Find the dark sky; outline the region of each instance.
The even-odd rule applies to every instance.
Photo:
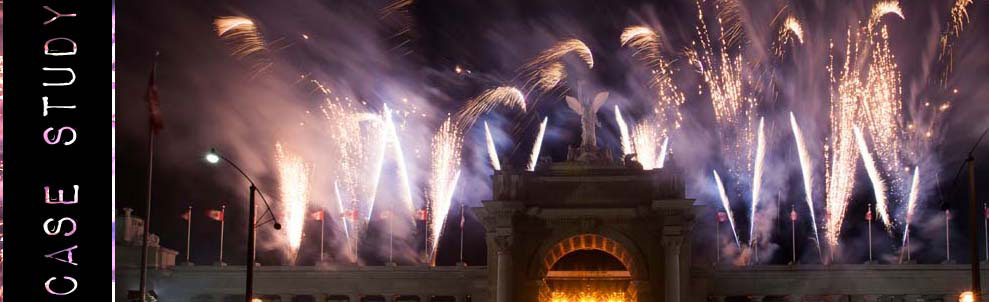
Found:
[[[596,66],[589,75],[595,86],[617,92],[615,98],[633,118],[645,115],[638,74],[629,67],[629,51],[618,46],[618,37],[625,26],[646,23],[663,30],[666,53],[675,54],[696,39],[696,6],[693,1],[416,1],[405,23],[377,20],[378,9],[388,4],[383,1],[360,1],[326,4],[310,1],[261,2],[249,1],[210,1],[180,2],[156,0],[118,3],[118,77],[117,204],[143,214],[147,163],[147,110],[143,98],[153,52],[160,49],[159,87],[166,128],[157,142],[154,177],[152,231],[161,235],[163,246],[183,250],[185,225],[178,215],[190,204],[195,208],[192,262],[214,263],[219,228],[201,213],[227,203],[226,263],[242,263],[245,212],[237,201],[246,199],[247,184],[238,183],[233,170],[208,166],[200,158],[211,147],[227,150],[235,161],[242,163],[270,196],[277,196],[277,180],[270,168],[270,151],[244,152],[239,150],[268,150],[287,123],[281,120],[293,113],[280,98],[298,96],[300,106],[317,103],[308,89],[271,83],[293,83],[289,80],[265,81],[253,79],[249,64],[232,58],[211,27],[215,16],[243,15],[258,19],[272,48],[278,48],[279,64],[291,69],[355,75],[348,84],[354,94],[375,103],[374,108],[384,101],[377,89],[380,74],[389,74],[388,83],[402,83],[407,87],[429,88],[418,91],[436,112],[452,112],[466,99],[490,86],[515,82],[517,67],[559,39],[575,37],[585,41],[594,53]],[[947,188],[975,138],[989,125],[989,89],[982,82],[988,76],[986,2],[978,1],[969,10],[971,22],[956,44],[956,70],[949,83],[960,90],[941,128],[940,142],[934,149],[938,175],[950,207],[964,213],[963,194],[954,199]],[[946,22],[947,7],[925,1],[903,1],[905,21],[888,19],[892,45],[903,76],[904,95],[929,94],[912,88],[932,62],[924,51],[937,27]],[[707,171],[723,166],[708,150],[693,156],[694,150],[718,148],[707,127],[712,120],[709,102],[689,88],[685,135],[674,145],[675,159],[698,178],[709,182]],[[792,6],[818,50],[798,50],[791,60],[812,57],[824,63],[827,57],[822,44],[829,37],[839,40],[851,12],[867,11],[869,1],[838,5],[827,1],[796,1]],[[793,161],[794,153],[784,114],[791,110],[815,115],[805,121],[822,130],[826,124],[826,101],[811,92],[807,98],[789,97],[798,86],[787,86],[784,100],[764,110],[776,120],[781,143],[773,158]],[[555,126],[547,135],[543,150],[557,160],[564,159],[567,146],[579,140],[578,118],[559,102],[559,95],[546,94],[530,116],[549,116]],[[872,194],[861,168],[844,229],[851,242],[859,242],[864,230],[860,219]],[[468,216],[466,262],[484,264],[483,228]],[[457,259],[457,219],[450,219],[440,249],[438,264],[452,264]],[[523,166],[534,135],[533,124],[512,143],[498,147],[512,150],[511,165]],[[803,200],[799,170],[780,168],[785,200]],[[765,26],[777,8],[771,1],[745,1],[755,23]],[[611,148],[618,148],[611,109],[602,110],[601,143]],[[699,78],[680,58],[675,64],[680,87],[696,87]],[[464,152],[465,168],[482,180],[486,171],[467,161],[483,157],[485,151],[469,147]],[[487,186],[465,185],[458,196],[476,207]],[[933,222],[917,233],[915,242],[944,243]],[[309,222],[303,254],[312,261],[317,224]],[[691,197],[712,204],[706,184],[689,184]],[[498,111],[490,117],[491,124],[510,126],[520,116]],[[312,33],[322,45],[298,47],[300,33]],[[922,261],[935,262],[944,256],[931,248],[916,255]],[[920,205],[922,213],[938,213],[934,193]],[[953,239],[953,257],[966,257],[965,240]],[[258,252],[261,263],[281,262],[277,252]],[[977,179],[989,179],[987,160],[977,161]],[[450,71],[457,63],[472,70],[472,76],[457,76]],[[783,63],[778,72],[789,76],[803,71]],[[989,141],[975,151],[976,158],[989,158]],[[883,233],[880,245],[887,255],[894,243]],[[958,238],[966,225],[961,219],[951,222]],[[783,233],[776,239],[788,250],[788,234]],[[402,24],[410,26],[411,32],[393,35]],[[981,203],[989,193],[985,186],[978,186]],[[371,263],[381,262],[380,255],[367,255]],[[369,75],[356,70],[363,66],[375,70]],[[745,202],[736,202],[736,210],[745,213]],[[938,216],[924,215],[923,221],[936,221]],[[784,252],[773,260],[786,263]],[[451,208],[451,218],[459,214],[456,206]],[[476,141],[477,130],[466,141]],[[272,76],[286,78],[281,70]]]

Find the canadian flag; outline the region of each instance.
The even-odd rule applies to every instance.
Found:
[[[357,218],[357,212],[354,210],[348,210],[343,213],[343,218],[352,220],[356,220]]]
[[[427,218],[428,211],[425,209],[419,209],[417,212],[417,217],[420,221],[421,220],[425,221]],[[987,218],[989,218],[989,210],[987,210]]]
[[[871,209],[870,207],[867,211],[865,219],[868,221],[871,221],[873,218],[873,214]]]
[[[727,214],[728,213],[719,211],[717,214],[718,223],[719,222],[725,222],[727,219]]]
[[[187,221],[189,221],[191,218],[191,207],[185,211],[181,214],[181,218]]]
[[[207,214],[211,219],[218,221],[223,221],[224,216],[223,211],[215,210],[209,210],[208,209]]]
[[[989,219],[989,207],[983,207],[986,209],[984,210],[986,219]]]
[[[791,209],[790,216],[790,220],[792,221],[796,221],[798,216],[796,211],[794,210],[796,209]]]
[[[313,213],[312,212],[311,216],[314,220],[321,221],[323,220],[323,211],[318,211]]]

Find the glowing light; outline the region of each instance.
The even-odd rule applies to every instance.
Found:
[[[455,127],[451,119],[447,118],[434,137],[432,143],[431,171],[429,193],[429,198],[431,215],[430,226],[430,240],[431,252],[434,257],[450,206],[453,192],[460,174],[461,149],[463,136],[459,129]]]
[[[802,27],[795,17],[789,16],[784,22],[783,28],[796,37],[799,42],[802,43],[804,42],[804,37],[803,39],[804,33]]]
[[[964,291],[959,297],[959,302],[975,302],[974,292],[970,291]]]
[[[919,192],[919,169],[915,168],[913,174],[913,178],[907,204],[906,217],[906,223],[904,231],[903,242],[903,246],[905,246],[909,236],[909,229],[912,222],[917,201]]]
[[[545,129],[548,121],[548,117],[544,117],[544,119],[541,124],[531,153],[529,162],[527,166],[527,171],[534,171],[537,163],[543,139],[545,133]]]
[[[556,86],[566,75],[563,64],[559,61],[567,54],[574,53],[578,55],[589,68],[593,68],[594,62],[590,49],[581,41],[577,39],[569,39],[557,43],[552,47],[540,53],[539,55],[528,62],[522,67],[523,73],[526,74],[527,84],[534,84],[542,90],[549,90]]]
[[[218,36],[223,39],[233,42],[235,46],[233,51],[233,55],[242,58],[251,54],[262,51],[266,49],[265,43],[255,23],[251,20],[245,17],[235,16],[217,17],[214,22],[215,30]]]
[[[208,162],[212,164],[215,164],[219,162],[220,161],[220,157],[216,154],[211,152],[206,154],[205,159]]]
[[[481,115],[493,109],[495,105],[501,105],[506,107],[525,111],[525,102],[524,94],[517,88],[510,86],[502,86],[486,90],[476,97],[472,99],[457,113],[456,118],[457,126],[460,130],[465,132],[470,129],[479,117]]]
[[[668,147],[669,137],[665,137],[661,146],[661,148],[659,156],[656,164],[657,168],[662,169],[664,166],[665,161],[667,153],[668,153]]]
[[[892,1],[887,0],[883,1],[879,1],[873,8],[869,21],[869,29],[873,28],[879,22],[882,17],[888,14],[895,14],[901,18],[901,19],[905,19],[901,8],[898,1]]]

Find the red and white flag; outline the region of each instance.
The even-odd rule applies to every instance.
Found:
[[[719,223],[724,222],[727,220],[727,214],[728,213],[719,211],[717,214],[717,218]]]
[[[867,211],[865,218],[867,221],[871,221],[873,218],[873,214],[871,208],[871,206]]]
[[[987,207],[984,205],[985,218],[988,219],[989,219],[989,207]]]
[[[181,214],[181,218],[184,220],[189,221],[191,218],[191,207],[189,208]]]
[[[427,218],[428,211],[425,209],[419,209],[417,212],[417,217],[420,221],[421,220],[425,221]],[[987,210],[987,218],[989,218],[989,210]]]
[[[159,106],[159,99],[156,81],[157,58],[158,54],[156,53],[146,93],[146,101],[148,102],[150,115],[149,118],[150,126],[153,132],[157,134],[163,127],[163,122]]]
[[[311,216],[314,220],[321,221],[323,220],[323,211],[318,211],[313,213],[312,212]]]
[[[464,207],[462,203],[461,205],[461,211],[460,228],[463,229],[465,221],[464,211]]]
[[[343,216],[344,219],[355,220],[357,219],[357,212],[354,210],[346,210],[348,211],[344,211]]]
[[[223,211],[219,210],[209,210],[208,209],[207,214],[211,219],[218,221],[223,221],[224,217],[224,215]]]
[[[790,216],[790,220],[792,221],[796,221],[798,216],[796,211],[794,210],[796,209],[791,209]]]

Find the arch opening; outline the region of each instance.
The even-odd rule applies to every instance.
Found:
[[[635,301],[635,291],[631,286],[633,263],[631,255],[618,243],[604,236],[592,234],[585,234],[566,238],[549,249],[543,259],[543,283],[540,293],[540,301],[547,302],[616,302]]]

